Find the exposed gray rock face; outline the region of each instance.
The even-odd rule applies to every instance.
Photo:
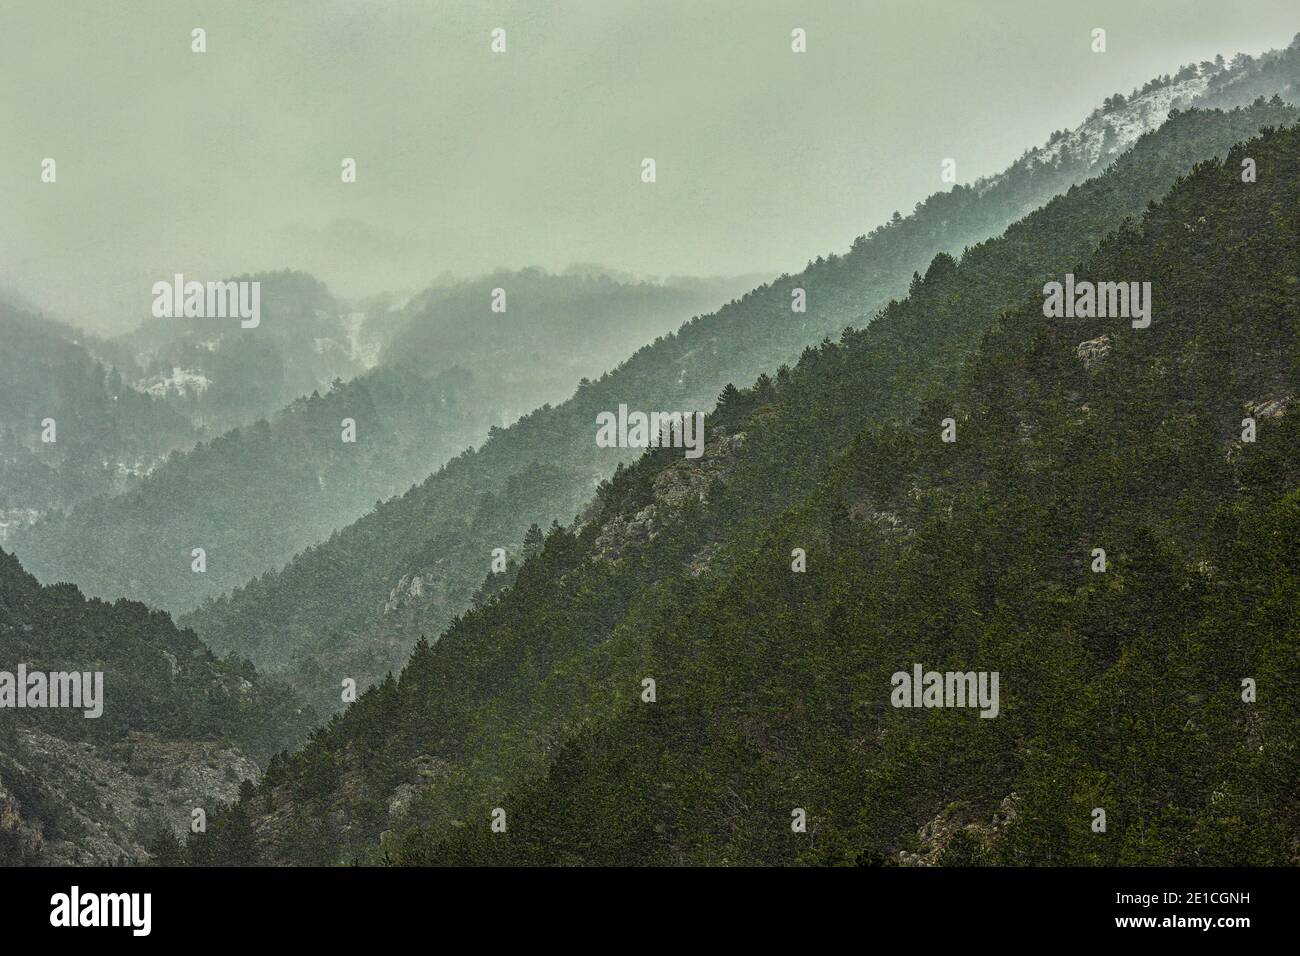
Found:
[[[444,759],[427,754],[421,754],[414,758],[410,766],[411,779],[398,785],[389,797],[388,812],[390,821],[396,823],[408,810],[421,789],[431,784],[446,780],[451,774],[451,765]]]
[[[1293,395],[1280,398],[1270,399],[1261,399],[1245,403],[1245,408],[1248,414],[1258,419],[1276,418],[1285,415],[1289,405],[1294,399]]]
[[[165,825],[180,837],[189,831],[192,811],[200,807],[210,816],[220,802],[233,802],[242,781],[259,777],[257,763],[237,748],[215,742],[163,740],[151,734],[131,733],[127,740],[104,750],[86,742],[64,740],[38,729],[23,728],[17,731],[22,750],[12,756],[10,770],[38,783],[49,804],[60,807],[61,817],[56,823],[44,822],[0,783],[0,828],[14,834],[44,865],[100,865],[149,860],[145,844]]]
[[[393,819],[399,818],[409,807],[417,791],[416,785],[409,783],[403,783],[398,786],[390,798],[388,808],[389,817]]]
[[[917,831],[918,852],[899,851],[897,858],[899,865],[924,867],[941,865],[944,852],[960,832],[973,838],[977,844],[987,848],[994,843],[1017,817],[1020,798],[1014,791],[1002,800],[998,810],[990,818],[983,818],[968,805],[963,803],[951,804]]]
[[[417,574],[413,575],[408,573],[401,578],[395,587],[390,590],[390,594],[384,608],[384,613],[388,614],[400,607],[407,599],[422,597],[424,592],[424,578]]]
[[[1081,360],[1085,367],[1090,369],[1103,360],[1111,349],[1111,338],[1107,335],[1103,335],[1094,339],[1085,341],[1076,345],[1076,356]]]
[[[691,500],[704,501],[713,482],[725,482],[737,456],[744,451],[746,437],[744,433],[725,434],[718,428],[706,440],[704,453],[697,459],[682,458],[659,472],[654,479],[652,489],[654,501],[631,515],[617,515],[602,527],[595,543],[595,557],[599,560],[617,560],[656,537],[664,519],[665,509],[670,511]],[[692,559],[690,572],[696,576],[704,571],[715,552],[706,547]],[[595,519],[590,509],[583,517],[588,521]]]
[[[692,557],[687,567],[688,573],[693,577],[697,577],[704,573],[710,566],[713,559],[721,549],[717,542],[708,544]]]
[[[697,459],[684,458],[659,473],[654,480],[654,497],[657,504],[677,505],[692,497],[704,500],[710,483],[716,479],[724,480],[735,456],[745,448],[746,435],[742,432],[732,435],[721,434],[715,428],[713,441],[706,441],[704,453]]]
[[[605,560],[616,560],[633,548],[643,544],[657,536],[657,531],[655,526],[656,506],[652,504],[642,509],[632,516],[617,515],[602,528],[594,544],[598,558]]]
[[[391,590],[383,610],[384,615],[389,615],[406,608],[420,608],[432,602],[445,600],[447,596],[444,581],[446,577],[438,566],[434,565],[404,575]]]
[[[887,511],[878,511],[865,508],[850,513],[850,517],[874,525],[882,534],[893,535],[891,534],[909,535],[913,532],[896,513]]]

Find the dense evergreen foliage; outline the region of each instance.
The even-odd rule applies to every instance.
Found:
[[[226,736],[265,757],[303,733],[308,719],[278,685],[264,685],[248,661],[218,659],[188,630],[178,630],[167,615],[136,602],[87,600],[73,584],[40,585],[10,553],[0,551],[0,650],[5,671],[25,662],[30,670],[103,670],[107,698],[101,718],[85,720],[79,711],[62,710],[6,710],[6,724],[46,726],[62,736],[102,742],[120,737],[132,730],[153,732],[179,739]]]
[[[552,754],[546,776],[496,800],[513,813],[508,834],[489,833],[486,804],[462,830],[414,826],[389,848],[401,862],[867,862],[935,852],[940,863],[1255,865],[1296,863],[1300,667],[1296,631],[1300,462],[1295,415],[1260,420],[1257,443],[1241,443],[1242,418],[1263,402],[1294,399],[1300,293],[1300,132],[1292,128],[1235,149],[1225,163],[1203,163],[1166,201],[1101,245],[1082,272],[1085,277],[1149,276],[1157,289],[1157,321],[1143,332],[1115,320],[1044,320],[1039,296],[1002,316],[957,385],[903,426],[865,429],[802,499],[750,541],[735,541],[709,579],[668,581],[651,609],[624,617],[618,628],[639,636],[642,672],[657,677],[659,704],[636,704],[636,671],[624,672],[625,711],[613,721],[593,722]],[[1000,671],[1003,691],[1001,717],[983,722],[971,711],[909,711],[887,706],[891,674],[915,662],[942,669]],[[803,418],[828,367],[814,360],[795,370],[788,388],[754,393],[739,423],[757,450],[780,446],[766,422]],[[714,506],[722,520],[742,514],[775,473],[749,461],[762,484],[742,474]],[[1112,351],[1091,371],[1078,357],[1076,345],[1109,335]],[[808,576],[791,575],[787,548],[808,543]],[[1265,170],[1260,184],[1242,184],[1240,161],[1249,155]],[[791,807],[808,808],[810,835],[790,832]],[[956,417],[958,442],[941,442],[939,421]],[[1106,833],[1091,830],[1094,807],[1109,814]],[[1110,555],[1104,574],[1091,568],[1098,545]],[[1246,677],[1259,687],[1258,700],[1242,699]]]

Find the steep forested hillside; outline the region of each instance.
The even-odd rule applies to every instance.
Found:
[[[1075,173],[1063,157],[1060,165],[1010,173],[986,191],[960,190],[933,196],[915,216],[875,231],[848,255],[819,261],[798,277],[785,277],[647,347],[600,381],[582,383],[573,399],[556,408],[540,408],[505,430],[495,430],[481,450],[460,456],[429,479],[285,566],[202,608],[187,621],[218,651],[233,650],[271,668],[292,667],[300,687],[316,687],[311,699],[322,706],[339,703],[338,682],[348,676],[365,683],[400,665],[421,635],[436,637],[469,603],[490,569],[494,547],[519,555],[527,526],[569,520],[586,504],[596,485],[629,457],[626,450],[595,447],[595,415],[624,405],[645,410],[706,410],[729,381],[745,381],[798,355],[802,346],[826,333],[866,324],[876,309],[907,290],[906,278],[959,235],[978,235],[988,222],[1020,208],[1018,197],[1068,181]],[[963,273],[963,290],[947,307],[958,318],[923,351],[915,341],[923,331],[900,332],[874,378],[859,384],[866,407],[883,416],[908,408],[954,368],[992,315],[962,308],[997,287],[999,295],[984,302],[1006,302],[1029,286],[1038,270],[1068,268],[1108,231],[1166,191],[1180,172],[1266,125],[1294,118],[1293,110],[1277,101],[1227,113],[1188,113],[1139,143],[1114,174],[1098,178],[1083,195],[1069,194],[1009,232],[996,255],[975,248],[976,261],[997,262],[990,277],[974,267]],[[791,312],[793,290],[806,290],[808,313]],[[921,365],[933,370],[929,379],[914,377]],[[917,329],[936,329],[918,316]],[[947,256],[930,268],[944,270]]]
[[[504,589],[416,652],[399,678],[384,681],[297,754],[274,760],[260,789],[189,849],[194,860],[328,861],[383,853],[397,862],[856,862],[1191,863],[1294,862],[1297,705],[1295,491],[1296,322],[1300,315],[1300,131],[1288,126],[1199,165],[1139,221],[1121,220],[1123,208],[1158,179],[1158,160],[1261,114],[1181,113],[1108,172],[956,261],[943,255],[868,327],[806,352],[797,366],[742,392],[728,388],[710,420],[710,447],[697,463],[664,449],[619,472],[575,529],[552,528]],[[1146,330],[1119,319],[1044,319],[1042,284],[1067,272],[1096,281],[1151,281],[1155,316]],[[1000,715],[890,707],[891,674],[914,666],[1001,674]],[[791,831],[793,809],[807,810],[808,833]],[[506,812],[507,832],[490,831],[494,807]],[[1256,421],[1256,442],[1242,442],[1245,417]],[[1094,833],[1095,808],[1107,812],[1108,831]],[[1115,232],[1092,251],[1089,229]],[[1248,156],[1260,181],[1241,181]],[[1241,700],[1248,677],[1259,697]]]
[[[1207,79],[1205,90],[1197,97],[1197,105],[1207,108],[1229,108],[1247,103],[1260,96],[1269,97],[1276,95],[1291,103],[1300,102],[1300,33],[1297,33],[1286,49],[1268,51],[1255,57],[1245,53],[1237,53],[1229,63],[1222,56],[1199,64],[1199,73]],[[1191,68],[1184,67],[1182,74]]]
[[[1151,328],[1135,329],[1127,319],[1045,319],[1041,294],[1002,316],[959,381],[904,425],[868,428],[816,474],[820,481],[778,518],[733,541],[703,578],[675,573],[619,622],[609,643],[623,643],[627,670],[607,676],[626,701],[618,718],[593,723],[551,751],[547,776],[477,806],[461,828],[430,820],[418,802],[387,849],[398,862],[591,863],[850,862],[1183,865],[1300,863],[1300,750],[1300,548],[1300,426],[1290,410],[1300,384],[1300,130],[1291,126],[1234,149],[1224,162],[1201,163],[1167,200],[1108,239],[1078,271],[1080,280],[1150,280],[1156,304]],[[743,521],[757,488],[797,488],[775,454],[813,418],[829,423],[846,411],[831,398],[860,350],[851,338],[829,355],[809,355],[784,386],[741,395],[727,419],[756,451],[694,523]],[[972,710],[891,707],[891,674],[914,666],[1001,674],[1000,714],[986,721]],[[658,703],[637,702],[641,674],[656,677]],[[509,831],[489,832],[491,806],[508,807]],[[791,574],[790,547],[807,547],[807,575]],[[808,832],[791,831],[792,808],[807,810]],[[1261,170],[1257,184],[1241,181],[1247,157]],[[956,442],[943,441],[943,419],[954,420]]]
[[[261,680],[248,662],[219,660],[189,631],[178,631],[166,615],[123,599],[111,604],[87,599],[71,584],[42,586],[9,554],[0,550],[0,782],[0,863],[110,863],[137,858],[160,834],[188,829],[194,807],[212,812],[220,800],[230,800],[272,752],[300,741],[315,719],[285,688]],[[16,708],[16,694],[46,703],[54,696],[28,697],[29,687],[12,687],[22,665],[28,675],[57,672],[102,673],[102,694],[95,698],[100,715],[86,718],[86,708]]]

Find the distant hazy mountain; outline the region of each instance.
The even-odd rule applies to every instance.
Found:
[[[642,282],[581,266],[560,277],[527,269],[346,305],[300,272],[264,276],[274,295],[258,332],[169,319],[108,343],[10,307],[15,352],[0,465],[45,517],[10,537],[34,577],[0,550],[0,655],[31,668],[105,671],[104,719],[36,709],[0,723],[0,864],[116,860],[287,863],[1295,863],[1295,594],[1297,375],[1297,110],[1300,45],[1285,52],[1191,66],[1109,100],[1073,131],[1060,131],[998,175],[933,196],[830,256],[741,294],[729,280]],[[1003,721],[889,709],[889,675],[920,660],[928,667],[1004,671]],[[1040,290],[1063,275],[1155,280],[1157,323],[1140,336],[1121,320],[1046,320]],[[704,457],[598,446],[596,417],[621,409],[710,413]],[[298,701],[336,710],[346,681],[374,687],[292,754],[312,716]],[[186,849],[174,837],[188,810],[237,796]],[[1117,799],[1113,841],[1087,840],[1087,808]],[[47,447],[29,423],[57,399],[60,441]],[[82,592],[196,609],[179,623],[136,602],[86,600]],[[1239,708],[1239,673],[1271,689],[1258,708]],[[147,463],[127,485],[104,482],[137,447]],[[510,836],[487,835],[488,812],[508,806]],[[807,811],[816,841],[790,831],[791,807]],[[1112,559],[1106,575],[1086,570],[1099,540]],[[1259,442],[1239,440],[1242,415],[1260,419]],[[1245,156],[1259,162],[1259,182],[1240,181]],[[183,451],[197,435],[254,418]]]
[[[152,472],[170,452],[189,449],[198,441],[277,410],[293,399],[357,372],[363,365],[352,357],[348,320],[319,281],[298,273],[242,277],[262,283],[262,321],[257,329],[240,329],[236,320],[152,318],[130,335],[107,340],[43,315],[9,295],[0,298],[0,330],[5,347],[0,358],[0,493],[0,538],[52,510],[70,507],[83,499],[121,493]],[[53,433],[40,423],[53,418]]]
[[[189,447],[194,441],[194,430],[186,417],[166,402],[134,390],[116,367],[102,361],[90,350],[99,343],[70,327],[0,300],[0,486],[0,541],[41,515],[92,496],[121,491],[173,449]]]
[[[145,368],[172,368],[166,390],[143,384],[160,404],[190,412],[196,421],[241,417],[299,387],[311,392],[270,416],[159,462],[128,494],[88,500],[16,532],[11,542],[29,568],[44,579],[76,581],[88,594],[109,598],[128,596],[170,610],[186,610],[279,565],[357,519],[382,499],[399,493],[498,427],[601,363],[712,305],[736,280],[697,281],[676,286],[621,282],[581,275],[558,277],[531,270],[437,288],[402,308],[387,310],[376,302],[346,323],[321,284],[297,273],[263,277],[263,317],[258,328],[241,329],[235,321],[214,328],[209,320],[158,320],[135,336]],[[347,358],[342,339],[373,323],[379,341],[391,339],[382,365],[348,382],[313,383]],[[491,312],[492,291],[504,288],[506,313]],[[203,550],[203,566],[195,566],[194,549]]]
[[[505,424],[537,406],[567,398],[579,380],[601,374],[643,345],[676,328],[682,320],[707,311],[754,286],[754,277],[718,279],[669,279],[661,283],[609,276],[593,266],[553,275],[538,269],[506,272],[428,289],[403,308],[404,321],[383,350],[381,363],[394,366],[414,365],[433,372],[456,364],[491,382],[499,395]]]
[[[149,317],[134,331],[113,341],[130,352],[136,371],[132,387],[164,399],[187,414],[204,437],[215,437],[228,429],[272,414],[293,400],[329,386],[335,379],[350,379],[366,368],[353,346],[354,319],[319,280],[304,273],[287,271],[222,278],[227,281],[260,283],[260,318],[256,327],[242,328],[238,319],[222,318]]]

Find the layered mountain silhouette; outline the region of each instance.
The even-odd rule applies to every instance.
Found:
[[[275,759],[258,789],[187,850],[199,862],[604,863],[941,862],[1096,863],[1292,863],[1297,672],[1291,577],[1295,520],[1295,332],[1300,313],[1299,138],[1290,106],[1262,104],[1233,112],[1182,111],[1099,176],[957,259],[943,254],[867,327],[806,351],[795,367],[724,394],[709,419],[709,449],[696,463],[663,448],[618,473],[576,525],[530,535],[532,552],[504,588],[416,651],[399,676],[384,680],[297,754]],[[905,710],[891,704],[891,675],[914,667],[1001,674],[1000,719],[984,721],[975,710]],[[1154,320],[1045,318],[1042,288],[1067,273],[1092,281],[1150,281]],[[1089,827],[1097,808],[1110,814],[1104,838]],[[807,814],[807,832],[791,829],[793,812]],[[1242,181],[1248,159],[1259,180]]]
[[[151,466],[148,475],[121,494],[84,501],[15,532],[12,545],[38,577],[76,580],[89,593],[108,598],[126,596],[179,613],[281,564],[367,512],[377,501],[401,493],[522,409],[533,407],[584,373],[595,374],[612,354],[622,354],[735,287],[735,280],[701,280],[675,285],[621,282],[584,276],[552,276],[533,269],[438,287],[393,312],[346,314],[319,282],[296,272],[263,277],[265,314],[255,330],[228,323],[218,335],[209,319],[154,320],[133,338],[150,367],[173,369],[171,379],[200,389],[196,395],[170,393],[168,408],[179,406],[191,416],[235,420],[304,389],[309,390],[267,419],[257,419]],[[356,378],[319,380],[364,350],[354,339],[374,347],[388,341],[388,359]],[[500,374],[515,349],[529,356],[509,378]],[[197,547],[206,552],[206,571],[193,574],[190,554]],[[505,287],[505,313],[492,313],[492,290]],[[76,422],[64,426],[66,440],[77,441]],[[373,317],[377,341],[360,334]],[[289,359],[303,351],[315,361]],[[220,397],[242,395],[242,405]]]
[[[0,861],[21,863],[308,864],[1296,864],[1297,671],[1296,323],[1300,315],[1300,42],[1283,51],[1187,66],[1106,103],[996,175],[937,194],[797,274],[772,279],[638,279],[588,267],[440,280],[423,292],[345,304],[304,272],[267,273],[266,349],[238,329],[161,319],[109,341],[0,300],[0,408],[0,702],[6,702],[5,666],[104,674],[105,716],[38,707],[9,710],[0,726]],[[703,454],[600,445],[597,420],[623,411],[707,413]],[[1150,325],[1123,314],[1053,318],[1043,303],[1050,282],[1149,287]],[[939,706],[919,689],[927,671],[996,681],[982,706]],[[58,442],[41,439],[44,418],[58,420]]]
[[[126,488],[133,477],[174,449],[190,447],[196,438],[191,423],[181,411],[131,388],[114,366],[104,363],[79,331],[25,308],[0,300],[0,406],[5,410],[0,423],[0,541],[49,512],[98,495]]]
[[[490,580],[493,549],[502,548],[517,559],[529,525],[569,524],[588,502],[597,485],[634,452],[596,447],[595,416],[623,405],[644,410],[708,410],[727,383],[747,380],[795,359],[806,345],[849,326],[863,326],[892,296],[905,294],[915,268],[927,269],[944,220],[950,229],[967,220],[955,212],[941,220],[938,208],[969,202],[978,222],[991,209],[1019,208],[1002,191],[1049,187],[1050,174],[1022,172],[977,195],[975,190],[940,194],[929,201],[935,208],[876,232],[849,254],[813,264],[805,274],[768,285],[644,349],[608,375],[586,384],[565,404],[532,412],[507,429],[494,431],[479,451],[460,456],[422,483],[277,571],[203,607],[184,620],[215,648],[249,657],[260,667],[291,671],[293,681],[320,707],[338,706],[338,682],[347,675],[367,683],[400,666],[420,636],[436,638]],[[1290,115],[1279,103],[1191,122],[1145,145],[1139,159],[1130,159],[1123,192],[1108,182],[1094,190],[1105,198],[1093,206],[1106,214],[1075,237],[1072,255],[1079,256],[1126,215],[1135,215],[1197,160],[1227,149],[1233,142]],[[902,409],[922,393],[905,371],[881,382],[879,413]],[[908,369],[936,360],[904,341],[896,346]],[[806,314],[791,312],[792,291],[804,288],[811,306]],[[944,346],[960,356],[961,342],[951,333]]]

